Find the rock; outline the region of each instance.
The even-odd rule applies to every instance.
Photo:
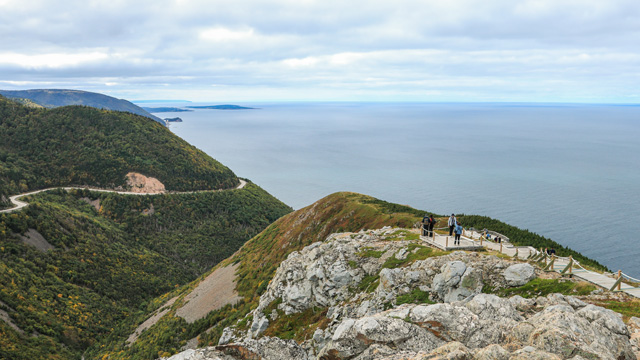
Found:
[[[527,320],[535,327],[528,340],[529,345],[558,355],[564,358],[577,354],[587,358],[614,359],[632,359],[634,355],[629,342],[628,331],[619,317],[602,308],[590,305],[576,312],[570,305],[553,305],[547,307]]]
[[[475,314],[479,316],[481,319],[490,320],[497,322],[501,322],[509,320],[514,321],[522,321],[523,319],[509,300],[490,294],[480,294],[473,297],[474,298],[464,305]]]
[[[395,269],[390,269],[386,268],[381,270],[379,274],[380,278],[380,288],[388,291],[393,289],[403,282],[404,278],[404,274],[402,270],[397,268]]]
[[[574,309],[578,310],[588,305],[588,304],[581,300],[576,297],[572,296],[565,296],[565,299],[569,305],[573,307]]]
[[[385,359],[389,356],[397,355],[398,351],[389,347],[385,345],[379,344],[373,344],[364,351],[354,358],[354,360],[374,360]]]
[[[514,307],[519,311],[524,312],[532,311],[536,304],[536,301],[532,299],[526,299],[518,295],[516,295],[509,298],[509,300]]]
[[[195,349],[189,349],[168,358],[162,358],[159,360],[234,360],[234,358],[216,350],[210,346],[209,348]]]
[[[484,348],[476,350],[473,359],[476,360],[508,360],[510,355],[506,350],[499,345],[493,344]]]
[[[420,327],[400,319],[379,315],[364,317],[360,319],[347,319],[338,326],[332,338],[319,353],[319,358],[325,357],[331,359],[348,359],[360,355],[370,346],[374,344],[383,345],[394,349],[414,351],[429,349],[434,349],[445,342],[432,333],[425,330]]]
[[[447,341],[457,341],[465,344],[465,345],[474,347],[478,341],[470,341],[477,336],[476,333],[481,330],[481,326],[479,317],[466,308],[461,306],[455,306],[451,304],[435,304],[426,306],[422,305],[415,306],[410,312],[408,317],[413,323],[426,329],[440,339]]]
[[[459,342],[449,342],[428,353],[427,358],[429,357],[445,359],[450,360],[464,360],[471,359],[472,355],[468,348]]]
[[[460,261],[453,261],[445,264],[441,269],[441,273],[434,276],[433,283],[433,288],[439,298],[446,302],[450,302],[463,300],[473,295],[480,293],[483,285],[482,280],[482,273],[471,267],[467,267],[465,263]]]
[[[636,317],[631,317],[628,322],[628,328],[630,335],[630,341],[632,345],[633,349],[636,353],[637,356],[640,360],[640,318]]]
[[[509,360],[561,360],[562,358],[552,353],[536,349],[535,347],[528,346],[524,348],[516,351],[509,357]]]
[[[408,254],[407,248],[402,248],[395,254],[395,258],[398,260],[404,260],[407,258]]]
[[[130,187],[128,191],[136,193],[156,193],[160,194],[165,192],[165,187],[158,179],[151,177],[147,177],[139,173],[131,172],[126,175],[127,186]]]
[[[588,305],[577,312],[577,314],[587,319],[594,325],[599,325],[604,327],[616,334],[625,335],[630,335],[627,327],[622,320],[622,316],[608,309],[593,305]]]
[[[505,269],[503,274],[506,281],[507,285],[514,287],[523,285],[532,280],[536,277],[535,270],[533,266],[527,263],[521,263],[512,265]]]
[[[526,344],[528,343],[532,333],[537,329],[529,322],[519,322],[516,326],[512,328],[510,333],[507,337],[507,341],[520,344]]]
[[[218,342],[218,345],[223,345],[228,344],[232,340],[234,336],[234,332],[232,328],[228,327],[224,329]]]
[[[264,332],[267,328],[269,324],[269,320],[265,317],[264,316],[260,317],[255,317],[253,320],[250,331],[252,335],[252,337],[257,337]]]

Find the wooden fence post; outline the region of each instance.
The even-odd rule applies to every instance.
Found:
[[[613,286],[610,289],[610,291],[619,291],[621,290],[621,286],[622,278],[621,270],[619,270],[617,275],[617,279]]]

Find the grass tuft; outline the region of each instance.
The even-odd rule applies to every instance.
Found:
[[[519,295],[525,298],[531,298],[539,296],[545,296],[554,293],[559,293],[565,295],[587,295],[596,289],[596,287],[586,282],[574,282],[569,280],[557,279],[543,279],[537,278],[522,286],[498,290],[496,294],[503,297],[508,297],[516,295]]]

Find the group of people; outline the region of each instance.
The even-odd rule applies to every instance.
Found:
[[[455,214],[451,214],[448,220],[447,224],[449,228],[449,236],[454,236],[454,245],[460,245],[460,239],[464,229],[461,224],[456,218]],[[433,229],[437,221],[434,219],[433,215],[425,214],[422,221],[422,235],[428,237],[433,237],[434,235]],[[492,236],[487,229],[483,229],[482,233],[487,240],[492,240]],[[503,240],[499,234],[494,237],[493,241],[500,244]]]
[[[454,245],[460,245],[460,238],[463,232],[463,228],[461,224],[456,220],[455,214],[451,214],[448,220],[449,232],[449,236],[451,236],[455,233],[454,241]],[[432,215],[424,215],[422,222],[422,236],[433,237],[433,231],[436,221]]]

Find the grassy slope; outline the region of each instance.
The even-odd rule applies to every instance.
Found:
[[[40,194],[30,199],[32,205],[24,211],[0,216],[0,299],[17,325],[29,334],[35,332],[43,335],[33,338],[17,334],[0,321],[0,358],[21,359],[36,358],[69,359],[76,358],[99,337],[111,333],[118,324],[145,307],[147,302],[192,280],[222,259],[227,258],[246,241],[291,209],[255,185],[249,183],[245,189],[206,193],[141,197],[75,191],[71,194],[61,191]],[[23,232],[30,227],[36,229],[57,249],[44,253],[22,243],[14,234]],[[102,200],[100,211],[83,201],[83,197]],[[142,211],[154,207],[154,214],[146,215]]]
[[[0,206],[7,206],[6,196],[36,189],[64,185],[88,185],[110,188],[125,185],[125,176],[130,170],[157,178],[170,190],[198,190],[236,187],[240,183],[232,171],[212,158],[173,134],[162,125],[142,116],[78,106],[71,106],[49,109],[30,108],[0,97]]]

